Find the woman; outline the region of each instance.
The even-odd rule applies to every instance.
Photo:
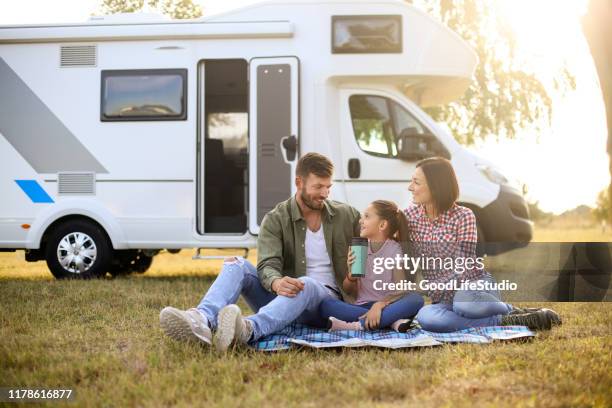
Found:
[[[455,204],[459,194],[458,184],[455,173],[449,161],[443,158],[435,157],[419,161],[409,186],[413,198],[414,204],[404,210],[410,226],[410,238],[415,252],[412,256],[423,256],[432,259],[446,259],[451,258],[455,265],[463,265],[460,267],[443,265],[439,262],[431,269],[422,268],[423,278],[432,289],[427,291],[433,303],[420,309],[416,318],[423,329],[435,332],[450,332],[473,327],[504,325],[523,325],[535,330],[550,329],[552,325],[561,323],[559,316],[551,309],[520,309],[501,301],[499,292],[489,286],[495,284],[494,278],[478,264],[476,254],[477,234],[476,219],[471,209]],[[472,284],[471,288],[454,290],[468,281]],[[467,259],[472,259],[471,266],[467,268]]]

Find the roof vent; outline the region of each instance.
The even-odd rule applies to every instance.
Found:
[[[71,46],[60,46],[60,67],[95,67],[97,64],[97,45],[73,45]]]

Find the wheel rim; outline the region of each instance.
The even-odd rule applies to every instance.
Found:
[[[89,270],[94,263],[97,257],[97,249],[94,240],[87,234],[80,232],[73,232],[64,236],[60,241],[57,248],[57,257],[60,264],[66,271],[76,274],[81,274]]]

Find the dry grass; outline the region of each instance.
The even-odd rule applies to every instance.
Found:
[[[550,303],[564,317],[564,325],[526,342],[509,342],[480,345],[465,344],[397,351],[366,349],[332,351],[295,350],[268,354],[241,349],[222,358],[209,349],[174,342],[163,335],[158,325],[159,310],[168,304],[183,308],[194,306],[209,286],[222,261],[191,261],[192,252],[184,250],[178,255],[160,254],[147,274],[94,281],[54,281],[43,263],[24,263],[22,253],[0,253],[0,386],[73,388],[76,394],[76,406],[334,406],[485,406],[589,406],[612,407],[612,325],[612,308],[609,303]]]
[[[533,242],[612,242],[612,227],[608,226],[605,228],[591,220],[586,220],[564,219],[556,218],[551,222],[543,224],[536,223],[534,227],[534,231]]]

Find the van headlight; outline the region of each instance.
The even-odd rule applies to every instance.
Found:
[[[509,184],[509,180],[497,169],[489,165],[483,164],[476,164],[476,166],[491,182],[502,185],[503,184]]]

